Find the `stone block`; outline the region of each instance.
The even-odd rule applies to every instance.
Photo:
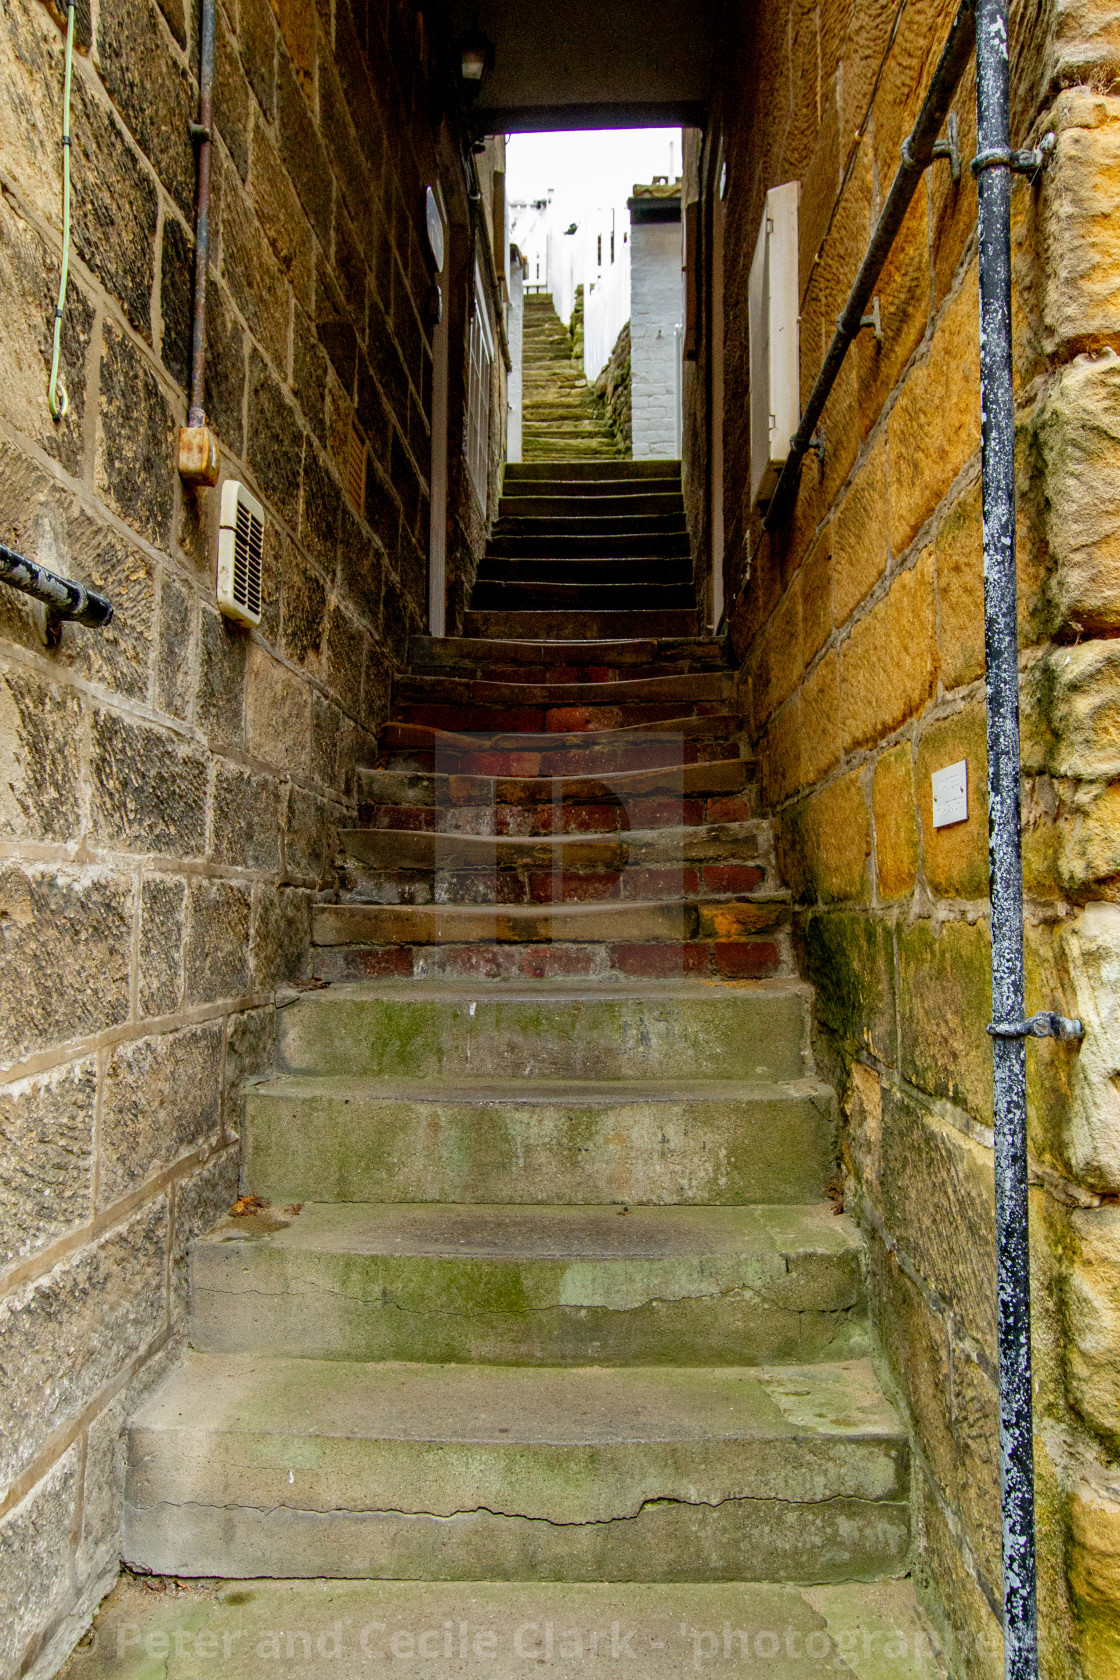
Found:
[[[81,825],[80,798],[82,711],[78,696],[71,690],[54,688],[16,667],[0,679],[0,834],[28,839],[64,841],[75,837]]]
[[[306,972],[310,945],[310,895],[305,891],[262,884],[258,890],[250,954],[254,990],[268,991],[285,982],[303,978]]]
[[[975,266],[944,309],[925,356],[911,368],[888,419],[890,522],[889,535],[892,553],[902,556],[980,443],[978,291]],[[929,430],[932,416],[937,415],[939,447],[929,448]]]
[[[5,1001],[0,1014],[0,1054],[6,1062],[122,1022],[128,1017],[133,914],[132,880],[104,868],[8,863],[0,873],[0,995]]]
[[[839,763],[841,754],[839,719],[839,665],[836,653],[830,649],[803,682],[801,693],[801,736],[800,771],[803,784],[808,787],[819,781]]]
[[[138,1010],[141,1015],[155,1016],[173,1013],[180,1006],[183,994],[183,944],[187,890],[186,882],[173,876],[148,875],[141,885],[138,948]]]
[[[1097,1209],[1074,1209],[1070,1216],[1067,1267],[1062,1282],[1062,1325],[1069,1397],[1076,1410],[1114,1456],[1120,1437],[1120,1210],[1108,1203]]]
[[[201,857],[205,851],[207,784],[206,758],[175,736],[136,722],[120,713],[97,709],[92,720],[90,758],[92,782],[91,821],[98,843],[122,850],[168,853],[178,857]]]
[[[168,1232],[168,1205],[162,1196],[100,1240],[59,1263],[48,1274],[8,1295],[0,1325],[0,1357],[6,1370],[19,1370],[21,1381],[8,1384],[0,1394],[0,1476],[7,1480],[24,1472],[52,1432],[75,1419],[106,1385],[163,1330],[166,1312],[164,1275]]]
[[[919,838],[916,811],[912,746],[907,740],[880,756],[876,763],[872,786],[877,886],[881,897],[889,900],[908,896],[914,890],[919,860]]]
[[[306,789],[293,784],[290,790],[285,833],[285,870],[289,876],[318,885],[322,880],[332,860],[337,838],[330,808],[322,798]]]
[[[222,1023],[209,1022],[202,1025],[120,1044],[107,1057],[104,1070],[99,1141],[99,1197],[105,1202],[126,1195],[151,1174],[216,1135],[220,1125],[221,1097]]]
[[[1050,44],[1052,80],[1061,87],[1081,82],[1097,86],[1114,82],[1120,74],[1120,16],[1112,0],[1055,0],[1053,11],[1053,34]]]
[[[1120,641],[1109,638],[1053,648],[1045,658],[1043,700],[1053,738],[1049,767],[1059,776],[1104,780],[1120,778]]]
[[[801,777],[800,758],[803,741],[800,722],[800,698],[799,694],[772,718],[759,748],[762,797],[765,806],[770,809],[798,791]]]
[[[310,93],[313,84],[316,49],[316,11],[301,0],[273,0],[273,8],[276,15],[282,39],[287,49],[293,71],[303,87]]]
[[[846,750],[875,744],[924,707],[932,696],[937,676],[936,608],[932,549],[924,550],[913,567],[897,575],[888,593],[858,620],[840,648],[840,699],[842,739]]]
[[[216,127],[242,180],[247,177],[249,162],[249,138],[251,115],[251,93],[223,7],[218,9],[215,54],[214,109]]]
[[[942,682],[947,691],[975,680],[984,673],[983,536],[979,480],[954,503],[940,523],[936,534],[935,548],[939,613],[939,650]]]
[[[45,7],[32,0],[14,0],[5,9],[4,39],[0,42],[0,97],[6,110],[19,114],[19,120],[8,123],[0,140],[0,169],[37,213],[52,226],[57,220],[60,186],[58,137],[61,132],[63,39]]]
[[[298,527],[303,443],[303,434],[298,415],[259,352],[254,349],[250,353],[248,412],[248,460],[264,495],[293,531]]]
[[[219,766],[215,779],[211,841],[211,853],[216,862],[249,869],[276,872],[280,866],[281,785],[274,776],[251,774],[234,766]]]
[[[289,177],[271,140],[268,127],[257,115],[254,119],[251,169],[249,187],[253,205],[260,226],[301,308],[311,311],[314,301],[313,237]]]
[[[195,603],[190,592],[167,572],[160,579],[158,616],[159,636],[156,666],[156,699],[160,709],[181,720],[188,718],[194,685],[194,661],[190,658]]]
[[[1088,905],[1077,919],[1063,928],[1059,940],[1069,980],[1070,1008],[1082,1021],[1086,1030],[1072,1067],[1066,1148],[1076,1176],[1093,1188],[1114,1193],[1120,1188],[1120,905],[1100,902]]]
[[[249,984],[248,952],[250,928],[251,890],[247,884],[213,879],[201,879],[191,883],[186,961],[188,1002],[199,1003],[239,997],[247,992]]]
[[[155,567],[148,555],[119,531],[95,521],[79,504],[68,509],[63,546],[68,562],[60,568],[106,594],[114,604],[115,619],[107,628],[91,633],[74,624],[63,629],[62,657],[70,670],[107,689],[129,698],[148,699],[156,624]]]
[[[1047,169],[1041,221],[1044,253],[1043,333],[1045,351],[1054,359],[1113,340],[1120,329],[1117,289],[1120,284],[1120,245],[1115,230],[1120,201],[1120,98],[1085,88],[1071,88],[1059,95],[1048,122],[1058,142]]]
[[[227,1132],[235,1135],[241,1130],[243,1093],[246,1085],[271,1071],[275,1061],[277,1013],[273,1006],[239,1012],[228,1018],[224,1071],[223,1118]]]
[[[364,620],[376,631],[380,627],[384,564],[382,554],[373,542],[367,529],[343,501],[340,511],[338,558],[340,586]]]
[[[73,193],[73,246],[84,263],[113,296],[119,299],[129,322],[144,339],[151,340],[151,306],[159,193],[147,163],[142,160],[106,101],[93,92],[91,82],[79,75],[74,78],[72,112],[74,180],[83,182],[83,190]],[[53,195],[46,217],[53,225],[57,218],[57,200]],[[57,120],[49,138],[56,157],[60,124]],[[107,222],[107,206],[112,206],[111,223]],[[61,68],[56,85],[61,90]]]
[[[891,922],[866,913],[830,913],[810,916],[801,937],[807,974],[816,988],[816,1008],[819,1021],[853,1048],[866,1048],[887,1064],[893,1064],[896,1056],[894,927]]]
[[[196,101],[186,69],[169,49],[152,0],[107,0],[98,7],[95,64],[114,105],[185,218],[193,217],[195,173],[189,126],[196,114]]]
[[[1061,822],[1060,848],[1054,873],[1066,889],[1076,892],[1095,882],[1107,881],[1120,873],[1120,783],[1103,784],[1091,782],[1074,787],[1068,813]]]
[[[256,641],[249,647],[246,708],[249,747],[254,757],[277,766],[286,775],[306,773],[310,763],[311,729],[310,688],[296,673],[275,659]]]
[[[880,1210],[890,1237],[965,1328],[995,1358],[995,1235],[992,1151],[982,1147],[903,1090],[887,1085],[883,1090],[880,1197]],[[937,1218],[930,1218],[930,1186],[936,1186]]]
[[[1081,1662],[1085,1680],[1112,1680],[1120,1667],[1120,1490],[1111,1477],[1100,1471],[1076,1483],[1070,1496],[1069,1514],[1070,1532],[1069,1578],[1078,1625]]]
[[[79,1521],[82,1480],[82,1453],[80,1443],[74,1443],[38,1482],[32,1492],[0,1521],[0,1672],[12,1676],[32,1673],[55,1626],[69,1608],[73,1593],[74,1532]]]
[[[200,614],[200,656],[195,721],[212,746],[241,747],[245,741],[245,707],[246,671],[250,640],[244,628],[209,608],[203,608]]]
[[[344,712],[356,720],[371,721],[367,712],[363,712],[362,689],[368,639],[358,624],[336,603],[330,610],[326,626],[325,647],[326,674],[329,690]]]
[[[852,348],[855,364],[859,421],[862,436],[868,436],[907,365],[926,333],[930,314],[930,272],[927,193],[930,176],[928,171],[915,193],[884,264],[876,288],[882,328],[881,343],[869,332],[860,332]],[[880,155],[880,184],[893,174],[896,159],[892,158],[889,172],[884,172]],[[876,124],[880,105],[876,100]],[[879,129],[875,130],[878,153]]]
[[[1052,557],[1050,597],[1062,622],[1087,631],[1108,631],[1120,626],[1120,514],[1117,510],[1120,493],[1120,357],[1110,348],[1095,356],[1079,355],[1063,369],[1040,410],[1034,430],[1044,469],[1046,533]]]
[[[103,333],[95,482],[98,492],[123,520],[158,547],[169,548],[173,513],[177,429],[183,417],[176,413],[150,365],[130,340],[107,323]]]
[[[0,293],[5,297],[5,331],[0,344],[0,412],[17,432],[30,437],[70,473],[80,473],[83,460],[86,363],[93,327],[93,307],[77,279],[71,276],[61,342],[60,379],[69,396],[69,408],[62,422],[52,422],[45,401],[50,363],[59,269],[57,257],[35,230],[19,217],[7,196],[0,201]]]
[[[866,801],[858,776],[850,775],[835,781],[782,814],[778,835],[778,854],[782,875],[800,901],[831,902],[864,898],[867,892],[866,861],[871,849],[870,820]]]
[[[934,894],[974,900],[988,897],[988,852],[986,718],[982,704],[977,704],[926,726],[919,737],[916,764],[918,805],[921,823],[923,867],[927,883]],[[932,819],[932,773],[963,760],[967,763],[968,820],[935,830]]]
[[[830,524],[826,524],[809,550],[802,567],[801,584],[802,606],[802,665],[807,666],[828,639],[832,628],[831,570],[832,562],[832,529]]]
[[[986,923],[945,922],[938,931],[927,921],[916,921],[898,930],[900,1048],[902,1072],[916,1085],[936,1097],[944,1097],[969,1110],[973,1116],[991,1123],[991,1047],[985,1028],[991,1017],[990,945]]]
[[[96,1062],[90,1058],[40,1076],[0,1088],[0,1262],[4,1265],[28,1255],[92,1216],[94,1114],[96,1098]]]
[[[933,264],[933,305],[937,311],[950,293],[963,256],[976,226],[977,216],[976,183],[970,172],[961,171],[960,180],[954,182],[948,169],[940,163],[927,173],[926,184],[930,207],[931,240],[930,245]],[[967,63],[951,107],[958,120],[958,142],[962,159],[976,155],[976,96],[974,63]]]
[[[275,105],[277,30],[269,0],[238,0],[238,28],[241,56],[252,90],[269,120],[274,117]]]
[[[802,177],[798,219],[800,296],[804,296],[822,244],[830,228],[840,184],[841,160],[841,134],[839,122],[838,89],[832,82],[826,91],[811,157]]]
[[[288,375],[292,306],[292,291],[289,275],[267,239],[248,196],[238,181],[226,180],[221,255],[222,273],[232,298],[259,343],[282,376]]]
[[[174,1198],[170,1272],[170,1309],[173,1323],[185,1323],[189,1309],[189,1253],[191,1241],[211,1230],[232,1205],[238,1196],[239,1150],[234,1146],[222,1149],[189,1177],[176,1183]]]
[[[914,1501],[918,1540],[915,1573],[925,1590],[923,1595],[949,1623],[945,1631],[945,1650],[951,1673],[963,1680],[1003,1680],[1004,1672],[1002,1633],[992,1608],[993,1596],[990,1584],[978,1581],[970,1558],[966,1553],[958,1525],[951,1528],[943,1508],[923,1472],[915,1476]]]
[[[801,645],[801,602],[800,577],[795,575],[794,580],[779,600],[759,639],[751,677],[752,704],[755,730],[760,731],[769,717],[792,694],[800,677],[799,656]]]
[[[314,560],[333,576],[338,543],[338,530],[342,499],[341,487],[326,457],[309,438],[304,455],[302,492],[300,516],[300,541]]]
[[[835,624],[842,626],[884,573],[887,565],[887,469],[885,436],[880,436],[833,517],[832,528],[832,606]]]
[[[998,1389],[995,1381],[956,1341],[952,1350],[951,1418],[956,1470],[956,1501],[959,1515],[982,1580],[997,1591],[1002,1578],[998,1427]]]
[[[277,100],[281,156],[306,214],[316,234],[326,249],[330,248],[332,216],[332,175],[324,146],[308,108],[298,80],[285,55],[280,54],[278,67]]]

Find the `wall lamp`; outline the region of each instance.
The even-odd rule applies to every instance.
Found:
[[[460,38],[457,44],[459,54],[460,74],[466,90],[472,96],[477,93],[487,73],[494,68],[495,50],[493,44],[476,24]]]

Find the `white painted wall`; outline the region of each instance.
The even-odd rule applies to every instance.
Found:
[[[511,247],[509,265],[509,300],[507,318],[507,340],[510,354],[511,366],[507,381],[508,407],[506,459],[511,462],[519,462],[522,458],[523,426],[523,295],[524,277],[523,260],[516,247]]]
[[[683,319],[682,224],[678,223],[635,223],[631,229],[631,273],[630,278],[633,459],[680,457],[679,396],[679,331]]]

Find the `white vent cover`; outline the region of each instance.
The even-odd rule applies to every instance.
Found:
[[[749,336],[751,505],[769,501],[788,453],[790,439],[800,420],[798,320],[799,311],[798,224],[799,182],[791,182],[769,189],[750,271],[748,294]]]
[[[262,564],[264,524],[262,505],[239,481],[226,480],[222,490],[217,571],[217,601],[222,614],[246,624],[259,625],[261,617]]]

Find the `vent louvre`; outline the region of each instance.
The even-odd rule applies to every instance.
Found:
[[[264,522],[262,505],[237,481],[227,481],[223,487],[219,536],[216,595],[219,607],[225,615],[246,624],[257,625],[261,620]]]

